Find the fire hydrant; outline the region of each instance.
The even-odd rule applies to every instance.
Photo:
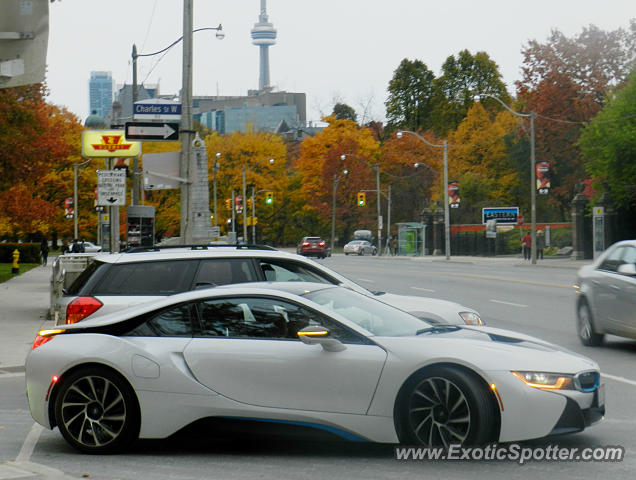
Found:
[[[20,253],[18,249],[15,249],[12,254],[13,258],[12,269],[12,274],[16,274],[19,273],[19,261]]]

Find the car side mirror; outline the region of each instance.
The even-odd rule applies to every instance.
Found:
[[[318,344],[322,346],[325,351],[333,352],[337,352],[345,350],[346,346],[336,339],[330,337],[330,333],[328,329],[320,326],[309,326],[298,331],[298,336],[302,342],[308,345],[314,345]]]
[[[626,264],[622,264],[618,267],[617,272],[624,275],[632,276],[636,276],[636,265],[632,263],[624,263]]]

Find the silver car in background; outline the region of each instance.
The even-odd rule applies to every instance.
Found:
[[[345,255],[353,254],[356,255],[376,255],[377,251],[375,246],[371,245],[369,241],[363,240],[354,240],[344,245],[343,251]]]
[[[636,240],[629,240],[616,243],[606,250],[593,264],[582,267],[578,272],[575,288],[577,292],[576,304],[577,318],[577,329],[580,340],[585,346],[597,346],[601,344],[606,333],[636,339]]]

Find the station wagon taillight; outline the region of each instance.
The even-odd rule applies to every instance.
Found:
[[[66,324],[71,324],[79,322],[96,311],[103,306],[103,303],[93,297],[79,297],[68,303],[66,310]]]

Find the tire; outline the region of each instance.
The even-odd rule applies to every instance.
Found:
[[[409,379],[401,391],[397,404],[396,425],[400,440],[403,444],[448,447],[452,444],[473,445],[483,445],[496,440],[496,406],[487,388],[475,375],[462,370],[444,366],[439,366],[422,371]]]
[[[359,256],[364,256],[364,249],[360,249],[359,254]]]
[[[604,335],[596,332],[594,326],[594,322],[592,313],[587,301],[583,300],[579,304],[577,310],[577,333],[582,344],[586,346],[600,346],[603,341]]]
[[[71,373],[67,378],[63,377],[55,404],[55,415],[57,426],[67,442],[81,452],[93,454],[103,454],[121,451],[138,438],[140,426],[140,411],[136,396],[131,386],[120,376],[105,368],[95,367],[81,369]]]
[[[377,250],[374,248],[372,252],[373,257],[374,256],[377,255]]]

